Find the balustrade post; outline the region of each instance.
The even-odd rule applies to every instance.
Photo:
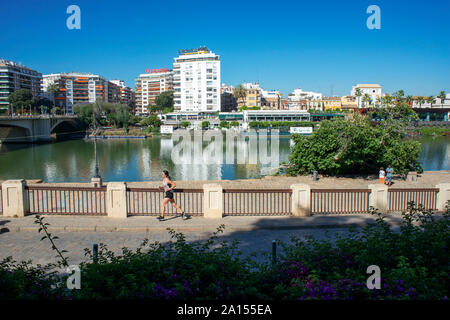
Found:
[[[388,192],[389,188],[387,185],[381,184],[372,184],[367,187],[371,190],[371,192],[369,196],[369,207],[372,207],[379,210],[380,212],[385,213],[388,211],[389,205]]]
[[[203,205],[204,211],[204,217],[207,218],[218,219],[222,219],[223,215],[223,189],[221,185],[215,184],[203,184],[204,195],[203,199],[204,203]]]
[[[107,184],[106,197],[106,208],[108,217],[117,218],[127,218],[127,199],[126,182],[111,182]]]
[[[311,187],[306,184],[295,184],[291,185],[292,193],[292,216],[299,216],[303,217],[307,216],[311,216]]]
[[[1,187],[2,189],[3,217],[24,217],[27,213],[29,209],[28,204],[28,198],[26,188],[25,180],[21,179],[22,180],[8,180],[2,183]]]
[[[440,190],[438,191],[436,202],[436,207],[438,211],[445,211],[446,209],[445,207],[448,200],[449,202],[450,198],[450,183],[442,183],[435,186]]]

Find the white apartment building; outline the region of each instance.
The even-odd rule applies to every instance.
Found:
[[[179,111],[212,112],[220,111],[221,106],[220,65],[220,56],[215,54],[205,47],[192,50],[180,50],[180,55],[174,59],[173,67],[174,77],[174,110]]]
[[[172,70],[168,70],[166,67],[162,69],[158,69],[146,70],[149,71],[145,74],[141,74],[136,80],[136,91],[135,95],[136,103],[136,114],[142,115],[149,113],[148,106],[154,105],[156,97],[164,91],[173,90],[173,80],[174,74]]]
[[[311,91],[304,91],[300,88],[298,88],[288,95],[288,99],[291,101],[311,100],[318,100],[322,99],[322,93],[319,93]]]
[[[367,94],[369,95],[373,104],[377,99],[382,97],[382,87],[378,84],[359,84],[357,85],[352,87],[351,96],[356,96],[356,89],[360,89],[362,96],[358,97],[357,98],[357,103],[359,108],[361,108],[362,104],[362,100],[364,95]]]
[[[48,92],[49,85],[56,84],[57,91],[53,95],[56,106],[65,109],[66,113],[73,113],[73,106],[77,104],[82,104],[95,103],[96,101],[113,102],[108,100],[109,93],[108,88],[108,81],[101,76],[88,73],[63,73],[43,75],[43,81],[42,86],[44,92]]]

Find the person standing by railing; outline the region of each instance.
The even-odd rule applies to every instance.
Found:
[[[383,167],[381,167],[379,173],[379,180],[380,184],[384,184],[385,182],[385,172]]]
[[[394,171],[390,163],[386,169],[386,184],[390,187],[392,182],[392,178]]]
[[[166,204],[170,202],[175,209],[179,210],[182,217],[184,220],[186,217],[184,211],[178,206],[173,198],[173,190],[176,186],[176,184],[172,181],[168,171],[164,170],[161,175],[162,175],[163,181],[163,187],[161,187],[164,191],[164,198],[161,204],[161,215],[157,218],[161,221],[165,220],[164,219],[165,208]]]

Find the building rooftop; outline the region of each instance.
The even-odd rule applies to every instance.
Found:
[[[378,84],[357,84],[356,88],[357,87],[362,88],[380,88],[382,87]]]

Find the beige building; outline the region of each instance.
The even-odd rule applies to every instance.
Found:
[[[260,107],[261,105],[261,89],[258,83],[243,83],[242,85],[246,90],[246,96],[244,104],[250,108],[251,107]]]
[[[141,115],[149,113],[148,106],[154,105],[156,97],[163,92],[169,90],[173,90],[173,71],[166,68],[162,69],[146,70],[149,71],[145,74],[141,74],[136,80],[136,88],[135,99],[136,108],[135,113]]]
[[[341,97],[341,105],[343,110],[354,110],[358,108],[357,100],[355,96],[345,96]]]

